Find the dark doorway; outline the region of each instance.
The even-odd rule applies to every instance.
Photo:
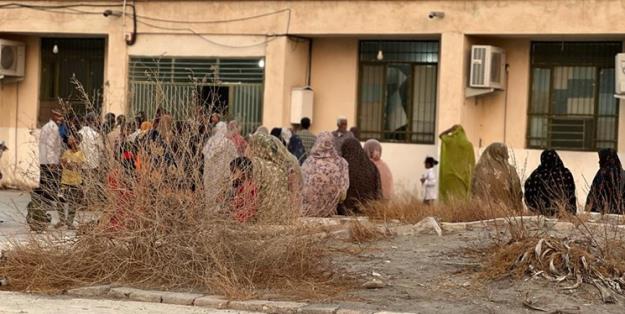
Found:
[[[51,109],[59,107],[59,99],[63,99],[69,110],[68,114],[72,113],[81,116],[90,111],[101,113],[104,72],[105,38],[42,38],[41,47],[41,69],[40,102],[38,120],[40,126],[49,121]]]
[[[200,104],[210,113],[217,113],[221,115],[225,115],[228,114],[229,97],[229,93],[230,89],[229,86],[199,86]]]

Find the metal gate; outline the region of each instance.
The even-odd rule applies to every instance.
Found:
[[[141,111],[145,112],[149,117],[153,116],[158,108],[162,107],[172,114],[176,120],[185,120],[193,114],[197,106],[203,106],[211,112],[221,112],[228,120],[237,119],[245,135],[254,130],[261,124],[262,116],[264,69],[258,66],[258,59],[209,59],[163,58],[158,59],[143,57],[131,57],[129,76],[130,108],[131,114]]]

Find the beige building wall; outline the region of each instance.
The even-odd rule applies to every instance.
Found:
[[[19,40],[27,44],[25,78],[20,82],[12,82],[0,81],[0,140],[4,140],[9,148],[3,155],[0,161],[0,170],[4,175],[3,181],[20,185],[35,180],[38,176],[36,139],[37,135],[36,125],[38,110],[40,58],[39,48],[40,42],[39,38],[30,36],[26,37],[3,37],[9,39]]]
[[[527,112],[529,97],[530,71],[530,49],[531,41],[527,39],[497,39],[486,37],[478,37],[468,36],[468,44],[465,50],[465,69],[469,63],[470,46],[474,44],[498,46],[506,51],[506,61],[508,65],[508,85],[505,91],[497,91],[493,93],[465,99],[466,110],[475,113],[464,119],[463,123],[472,125],[470,135],[472,141],[477,148],[482,148],[493,142],[503,142],[513,148],[522,148],[526,147]],[[468,86],[468,78],[466,69],[464,86]]]
[[[356,115],[357,97],[358,71],[358,38],[314,38],[313,46],[312,86],[314,91],[313,132],[330,131],[337,129],[336,120],[338,116],[346,116],[350,126],[356,125],[357,119]]]
[[[275,124],[268,124],[263,121],[263,123],[269,126],[290,126],[291,102],[291,89],[298,87],[303,87],[306,85],[308,66],[309,41],[304,39],[296,38],[289,38],[283,37],[286,42],[286,55],[283,68],[284,74],[284,85],[277,88],[266,83],[265,88],[265,93],[281,93],[281,98],[274,103],[267,103],[266,107],[277,108],[280,113],[280,120]]]

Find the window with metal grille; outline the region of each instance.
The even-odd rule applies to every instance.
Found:
[[[597,150],[603,148],[616,148],[617,143],[618,117],[617,100],[613,97],[614,89],[614,56],[622,50],[622,43],[618,42],[532,42],[531,62],[531,84],[528,117],[527,141],[530,148],[549,148],[575,150]]]
[[[153,116],[159,106],[172,113],[176,120],[185,120],[193,114],[196,106],[203,106],[210,112],[217,112],[225,115],[227,119],[236,119],[245,134],[254,130],[261,124],[262,116],[264,69],[259,66],[258,59],[235,59],[221,58],[217,59],[199,58],[171,58],[131,57],[129,71],[130,106],[132,113],[143,111],[149,116]]]
[[[436,98],[439,51],[439,41],[361,41],[359,55],[359,74],[358,125],[364,138],[375,138],[382,141],[394,142],[433,144],[435,139]]]

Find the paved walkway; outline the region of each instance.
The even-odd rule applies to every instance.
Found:
[[[9,238],[24,239],[28,237],[30,233],[29,229],[25,222],[26,212],[26,207],[30,199],[30,194],[27,192],[8,190],[0,190],[0,222],[0,249],[2,249]]]
[[[5,249],[10,241],[23,241],[28,239],[32,236],[45,236],[45,234],[39,234],[31,232],[26,222],[27,206],[30,200],[30,193],[26,192],[11,190],[0,190],[0,250]],[[78,212],[74,222],[93,220],[95,212]],[[48,232],[55,232],[53,226],[58,220],[58,215],[56,211],[48,211],[52,218],[52,221],[48,228]],[[74,231],[69,231],[64,228],[60,229],[64,237],[74,237]]]
[[[220,310],[198,307],[155,303],[151,303],[130,301],[83,299],[60,296],[52,297],[9,292],[0,292],[0,313],[25,313],[32,314],[55,313],[90,313],[95,314],[122,313],[136,313],[169,314],[173,313],[180,314],[209,313],[221,314],[238,313],[255,313],[251,312],[226,310]]]

